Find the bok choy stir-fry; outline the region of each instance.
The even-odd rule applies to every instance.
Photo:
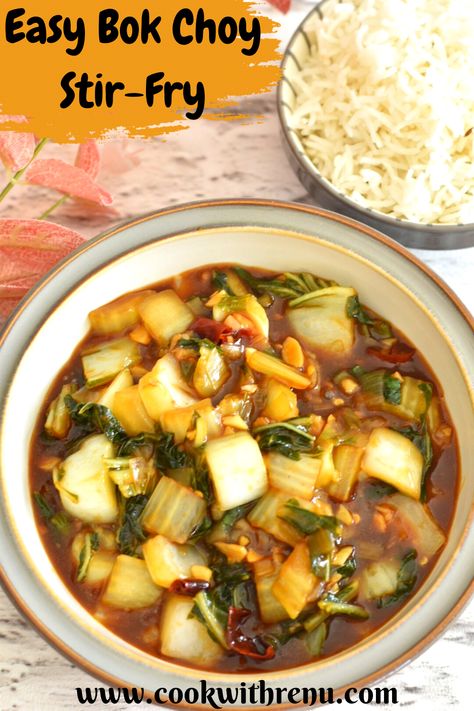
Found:
[[[458,474],[455,438],[437,383],[419,352],[391,325],[361,303],[355,289],[306,273],[275,274],[225,265],[194,270],[145,291],[129,294],[89,313],[90,333],[56,380],[39,421],[31,455],[32,489],[40,530],[51,559],[70,589],[98,620],[131,643],[151,653],[194,666],[233,671],[293,667],[353,646],[396,614],[426,578],[446,540],[455,499]]]

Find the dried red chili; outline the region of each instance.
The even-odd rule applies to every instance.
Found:
[[[233,334],[233,330],[224,324],[205,317],[200,317],[192,324],[191,329],[193,331],[202,338],[207,338],[215,343],[219,343],[226,336]]]
[[[176,579],[168,589],[173,593],[194,597],[198,592],[210,589],[210,583],[204,580],[190,579]]]
[[[229,607],[226,635],[226,641],[230,649],[242,655],[263,661],[272,659],[275,655],[275,650],[271,645],[267,645],[258,637],[251,638],[245,635],[239,627],[251,615],[250,611],[244,608]]]
[[[235,330],[224,324],[205,317],[201,317],[192,324],[191,329],[193,331],[199,336],[210,340],[217,344],[221,343],[229,336],[251,339],[255,334],[250,329],[243,327],[237,330]]]
[[[374,356],[383,361],[395,364],[404,363],[410,361],[413,357],[416,351],[412,348],[398,341],[388,349],[370,347],[367,349],[367,353]]]

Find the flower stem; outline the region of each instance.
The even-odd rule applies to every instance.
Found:
[[[70,195],[64,195],[52,205],[36,219],[41,220],[42,220],[47,218],[52,212],[58,208],[65,202],[69,199]]]
[[[4,200],[4,199],[18,182],[22,176],[37,156],[47,142],[49,138],[44,138],[39,141],[29,162],[14,174],[10,180],[3,189],[0,193],[0,202]]]

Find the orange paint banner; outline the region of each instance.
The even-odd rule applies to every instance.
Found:
[[[235,118],[235,107],[240,97],[267,91],[279,80],[279,56],[276,23],[263,14],[264,5],[246,0],[157,0],[148,3],[116,0],[113,4],[98,0],[69,4],[71,11],[60,10],[55,0],[25,0],[17,6],[13,1],[2,4],[0,11],[0,115],[12,117],[2,125],[2,130],[32,131],[39,136],[47,136],[57,142],[81,142],[89,138],[104,138],[118,130],[129,136],[149,136],[185,128],[200,118]],[[15,116],[27,116],[28,125],[14,121]]]

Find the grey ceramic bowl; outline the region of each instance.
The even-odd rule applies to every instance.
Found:
[[[156,687],[198,688],[203,677],[214,687],[234,688],[263,678],[268,687],[332,687],[340,693],[346,688],[371,685],[414,657],[440,634],[448,622],[458,613],[473,591],[472,564],[474,557],[474,449],[471,442],[474,429],[474,336],[471,316],[440,279],[393,240],[347,218],[310,207],[272,201],[233,200],[178,206],[137,219],[85,243],[50,272],[24,299],[0,336],[0,580],[18,607],[58,650],[109,685],[143,687],[151,694]],[[460,490],[446,546],[420,589],[391,620],[355,646],[326,659],[285,671],[230,674],[186,668],[175,661],[157,658],[129,644],[101,625],[73,596],[49,560],[35,522],[28,480],[29,448],[39,410],[52,382],[88,331],[87,312],[123,294],[199,266],[224,262],[259,266],[278,271],[311,271],[356,287],[363,302],[375,306],[381,317],[393,321],[423,354],[427,355],[440,383],[458,435],[461,470]]]
[[[310,52],[311,44],[305,28],[315,15],[323,16],[324,6],[328,0],[321,0],[302,22],[291,39],[284,56],[282,67],[282,78],[279,84],[277,101],[285,148],[291,164],[302,184],[318,205],[356,219],[387,234],[404,245],[412,248],[441,250],[462,248],[474,246],[474,224],[444,225],[419,224],[389,216],[377,211],[362,207],[342,193],[323,177],[307,154],[297,133],[291,126],[290,120],[294,105],[296,93],[293,84],[294,76],[301,68]]]

